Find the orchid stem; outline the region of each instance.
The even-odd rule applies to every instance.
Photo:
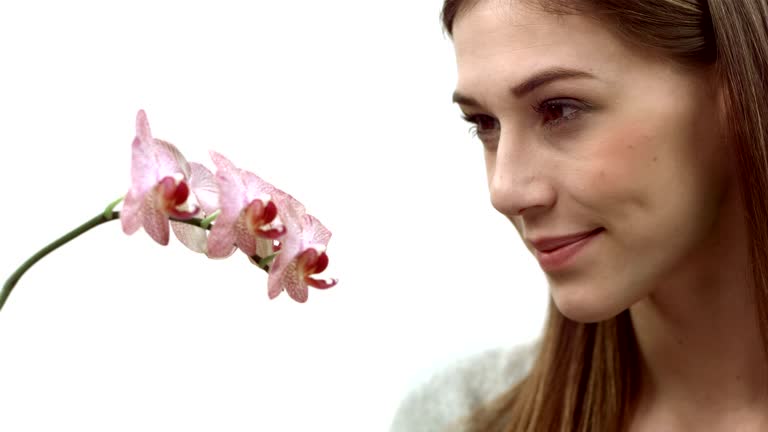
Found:
[[[71,231],[42,249],[24,262],[10,277],[5,283],[0,294],[0,311],[14,287],[25,272],[44,257],[58,248],[91,229],[97,226],[116,218],[119,213],[114,211],[108,215],[104,212]]]
[[[103,213],[104,217],[107,221],[111,220],[113,217],[113,212],[115,207],[124,200],[124,197],[121,197],[109,204],[105,209]]]
[[[0,293],[0,309],[1,311],[10,294],[22,276],[35,264],[43,258],[55,250],[88,231],[104,223],[119,219],[120,212],[112,210],[122,199],[122,198],[109,205],[106,210],[48,245],[36,253],[24,262],[5,282]],[[210,226],[202,226],[204,221],[202,219],[196,218],[185,220],[170,219],[206,229]],[[253,257],[257,262],[262,259],[258,256]]]
[[[209,229],[210,227],[211,222],[215,221],[221,212],[220,210],[217,210],[214,212],[209,216],[205,218],[201,221],[199,226],[204,229]]]

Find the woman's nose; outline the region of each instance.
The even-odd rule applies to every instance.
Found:
[[[492,205],[501,213],[509,217],[545,210],[553,206],[556,199],[556,193],[552,183],[552,177],[555,173],[548,172],[546,165],[546,155],[533,149],[520,142],[504,141],[503,136],[494,154],[485,156],[489,177],[489,188]]]

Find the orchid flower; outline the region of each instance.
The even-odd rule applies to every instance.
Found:
[[[253,173],[237,168],[229,159],[211,150],[210,155],[217,169],[215,178],[220,192],[219,197],[220,213],[208,236],[208,256],[214,258],[228,257],[238,248],[250,257],[255,256],[266,258],[274,252],[274,241],[285,234],[285,227],[275,220],[278,214],[277,208],[271,197],[277,190],[276,188]]]
[[[131,188],[126,197],[120,217],[126,234],[133,234],[142,224],[149,235],[157,242],[163,245],[168,244],[168,218],[189,219],[193,217],[205,217],[216,211],[218,190],[212,174],[205,166],[194,162],[188,163],[179,150],[171,143],[153,138],[145,112],[141,109],[136,116],[136,137],[133,141],[133,155],[131,167]],[[171,220],[171,226],[175,235],[185,246],[196,252],[206,252],[207,240],[207,231],[200,227]]]
[[[272,299],[279,295],[283,290],[287,291],[290,297],[300,303],[306,302],[308,295],[308,286],[320,289],[332,288],[339,281],[335,279],[317,279],[312,276],[322,272],[327,268],[329,260],[325,251],[332,233],[314,217],[306,213],[303,205],[286,193],[278,190],[273,196],[277,202],[280,216],[288,232],[281,242],[280,250],[269,272],[268,283],[268,295]]]
[[[191,192],[189,198],[189,205],[197,206],[200,210],[196,217],[204,218],[213,214],[218,210],[218,187],[213,174],[210,170],[201,164],[194,162],[189,162],[189,177],[188,181]],[[172,230],[178,239],[187,247],[191,250],[200,253],[207,253],[207,242],[208,231],[198,226],[171,220],[170,222]]]
[[[120,216],[124,232],[129,235],[135,233],[142,225],[149,236],[161,245],[167,245],[169,236],[168,222],[171,217],[178,219],[189,219],[215,211],[215,206],[217,190],[211,172],[203,166],[194,162],[190,164],[173,144],[152,137],[146,113],[141,109],[136,116],[136,136],[133,141],[131,168],[131,187],[126,196]],[[200,252],[205,252],[206,234],[204,229],[173,221],[175,235],[190,249]]]
[[[198,215],[201,209],[198,205],[190,206],[189,200],[190,194],[189,180],[191,173],[190,165],[178,149],[172,144],[152,137],[148,120],[144,111],[140,110],[137,115],[136,124],[136,134],[132,146],[131,187],[126,196],[120,216],[123,230],[126,234],[132,234],[142,227],[158,244],[167,245],[169,240],[169,218],[189,219]],[[191,236],[205,236],[205,232],[201,230],[195,233],[190,230]],[[201,239],[195,241],[190,238],[184,243],[199,244]],[[198,175],[203,183],[204,172]]]

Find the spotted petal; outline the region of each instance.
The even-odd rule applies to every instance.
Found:
[[[168,216],[162,210],[157,207],[156,191],[153,191],[147,195],[141,212],[142,216],[142,222],[144,229],[151,238],[161,245],[167,245],[169,242],[169,225]]]

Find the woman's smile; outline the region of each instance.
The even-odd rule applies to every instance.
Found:
[[[576,257],[581,254],[587,245],[593,243],[594,239],[603,233],[603,227],[589,232],[560,237],[533,239],[529,241],[533,248],[533,252],[541,267],[546,273],[553,273],[565,270],[574,265]]]

